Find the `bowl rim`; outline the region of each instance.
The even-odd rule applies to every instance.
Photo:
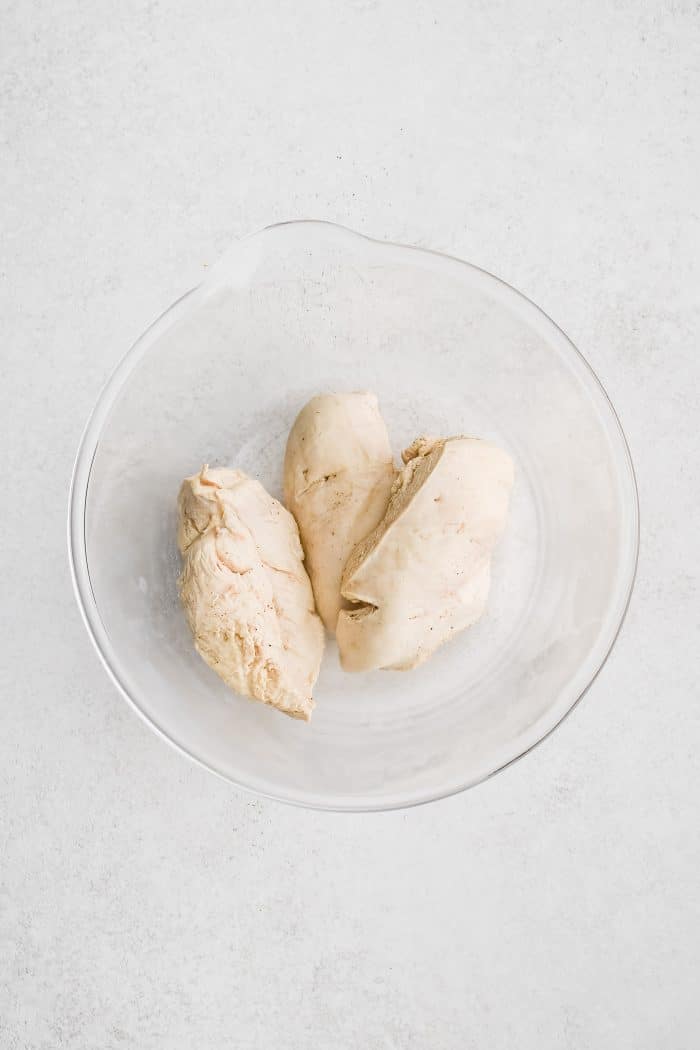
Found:
[[[73,589],[84,624],[102,665],[118,691],[149,728],[178,752],[202,768],[251,795],[308,809],[333,812],[378,812],[412,808],[454,796],[487,781],[529,754],[553,733],[578,705],[596,680],[607,662],[619,636],[629,608],[638,570],[640,539],[640,514],[638,486],[631,451],[619,417],[605,388],[589,362],[568,336],[541,307],[507,282],[485,269],[449,253],[372,237],[328,220],[293,219],[267,225],[239,239],[214,265],[202,281],[173,302],[140,335],[114,367],[100,391],[84,427],[74,462],[69,488],[67,526],[68,556]],[[466,780],[460,784],[406,799],[390,800],[327,801],[297,793],[284,794],[260,789],[217,768],[176,740],[145,711],[120,678],[101,619],[89,575],[85,532],[88,492],[91,472],[103,425],[126,379],[137,363],[145,344],[168,319],[169,323],[185,312],[191,298],[212,284],[222,261],[256,238],[287,226],[306,227],[326,227],[380,247],[433,256],[476,272],[504,287],[552,326],[602,396],[620,441],[631,487],[632,535],[633,550],[621,608],[598,663],[588,681],[561,716],[535,741],[488,773]]]

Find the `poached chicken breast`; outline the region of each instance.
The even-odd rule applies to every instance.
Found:
[[[505,524],[514,473],[513,462],[505,452],[486,442],[466,436],[443,439],[419,438],[403,454],[405,466],[395,480],[385,515],[375,529],[355,547],[346,564],[340,592],[353,606],[339,613],[336,635],[343,667],[349,671],[365,671],[377,668],[410,669],[424,662],[443,642],[481,618],[489,592],[491,555]]]
[[[297,520],[318,611],[328,631],[334,633],[340,609],[346,605],[340,594],[341,577],[348,558],[356,544],[375,528],[385,512],[395,473],[387,429],[380,413],[376,396],[370,393],[317,395],[303,407],[291,429],[287,444],[284,466],[285,503]]]
[[[208,665],[236,692],[275,707],[291,717],[308,720],[314,705],[311,693],[319,671],[324,644],[323,627],[315,611],[311,585],[303,563],[304,557],[294,517],[257,482],[238,470],[205,468],[183,481],[179,495],[178,545],[184,562],[179,582],[180,594],[197,650]]]

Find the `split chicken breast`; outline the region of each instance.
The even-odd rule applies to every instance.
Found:
[[[340,590],[342,573],[353,548],[380,522],[386,509],[395,472],[386,426],[380,414],[376,396],[370,393],[319,394],[304,406],[292,427],[287,444],[284,467],[285,504],[297,520],[318,611],[328,631],[334,633],[340,609],[348,604],[342,600]]]
[[[483,441],[465,436],[445,439],[420,438],[402,454],[406,465],[396,478],[385,515],[375,529],[351,552],[343,576],[340,593],[355,606],[340,612],[336,633],[343,667],[349,671],[365,671],[378,668],[405,670],[421,665],[443,642],[477,621],[484,611],[489,590],[491,554],[504,528],[514,473],[513,462],[505,452]]]
[[[275,707],[291,717],[308,720],[314,705],[311,693],[319,671],[325,632],[315,611],[311,585],[303,563],[304,557],[295,521],[289,512],[265,491],[262,485],[238,470],[204,468],[197,474],[184,480],[179,493],[178,543],[184,562],[179,584],[181,599],[201,657],[236,692]]]

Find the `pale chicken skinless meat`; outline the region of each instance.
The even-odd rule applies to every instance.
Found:
[[[180,489],[178,543],[184,561],[179,583],[181,599],[193,634],[196,648],[207,664],[236,692],[275,707],[294,718],[309,720],[314,704],[311,693],[318,674],[324,643],[323,626],[315,612],[311,584],[303,564],[303,553],[295,521],[288,511],[265,491],[262,485],[238,470],[203,468],[200,473],[184,480]]]
[[[324,394],[315,397],[304,406],[293,424],[287,443],[284,467],[285,503],[297,520],[318,611],[328,631],[334,633],[340,609],[348,605],[340,596],[340,583],[344,567],[355,545],[380,523],[386,509],[395,472],[386,426],[380,414],[376,395],[369,393]]]
[[[377,668],[408,670],[424,662],[438,646],[479,619],[485,608],[490,585],[491,554],[504,529],[514,474],[513,462],[505,452],[479,439],[455,437],[446,439],[419,438],[402,454],[406,465],[395,480],[387,510],[380,524],[354,549],[347,562],[341,585],[342,595],[356,606],[339,614],[336,634],[343,667],[349,671],[365,671]]]

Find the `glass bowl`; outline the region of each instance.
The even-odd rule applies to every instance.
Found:
[[[563,332],[528,299],[476,266],[440,254],[372,240],[332,224],[306,221],[272,226],[240,242],[212,269],[203,284],[178,301],[150,327],[120,363],[97,402],[78,451],[70,495],[69,549],[76,594],[89,632],[108,672],[125,697],[153,728],[186,754],[238,786],[284,801],[337,810],[387,809],[435,800],[478,783],[526,753],[553,730],[591,684],[612,648],[631,596],[638,550],[638,503],[631,459],[618,419],[599,381]],[[180,480],[204,464],[242,467],[280,498],[282,461],[288,429],[301,405],[316,392],[361,389],[376,391],[397,453],[419,434],[473,434],[496,442],[515,458],[516,476],[507,531],[494,556],[492,589],[485,617],[413,672],[342,673],[334,643],[329,641],[315,692],[317,707],[309,725],[232,694],[196,653],[178,599],[175,506]]]

